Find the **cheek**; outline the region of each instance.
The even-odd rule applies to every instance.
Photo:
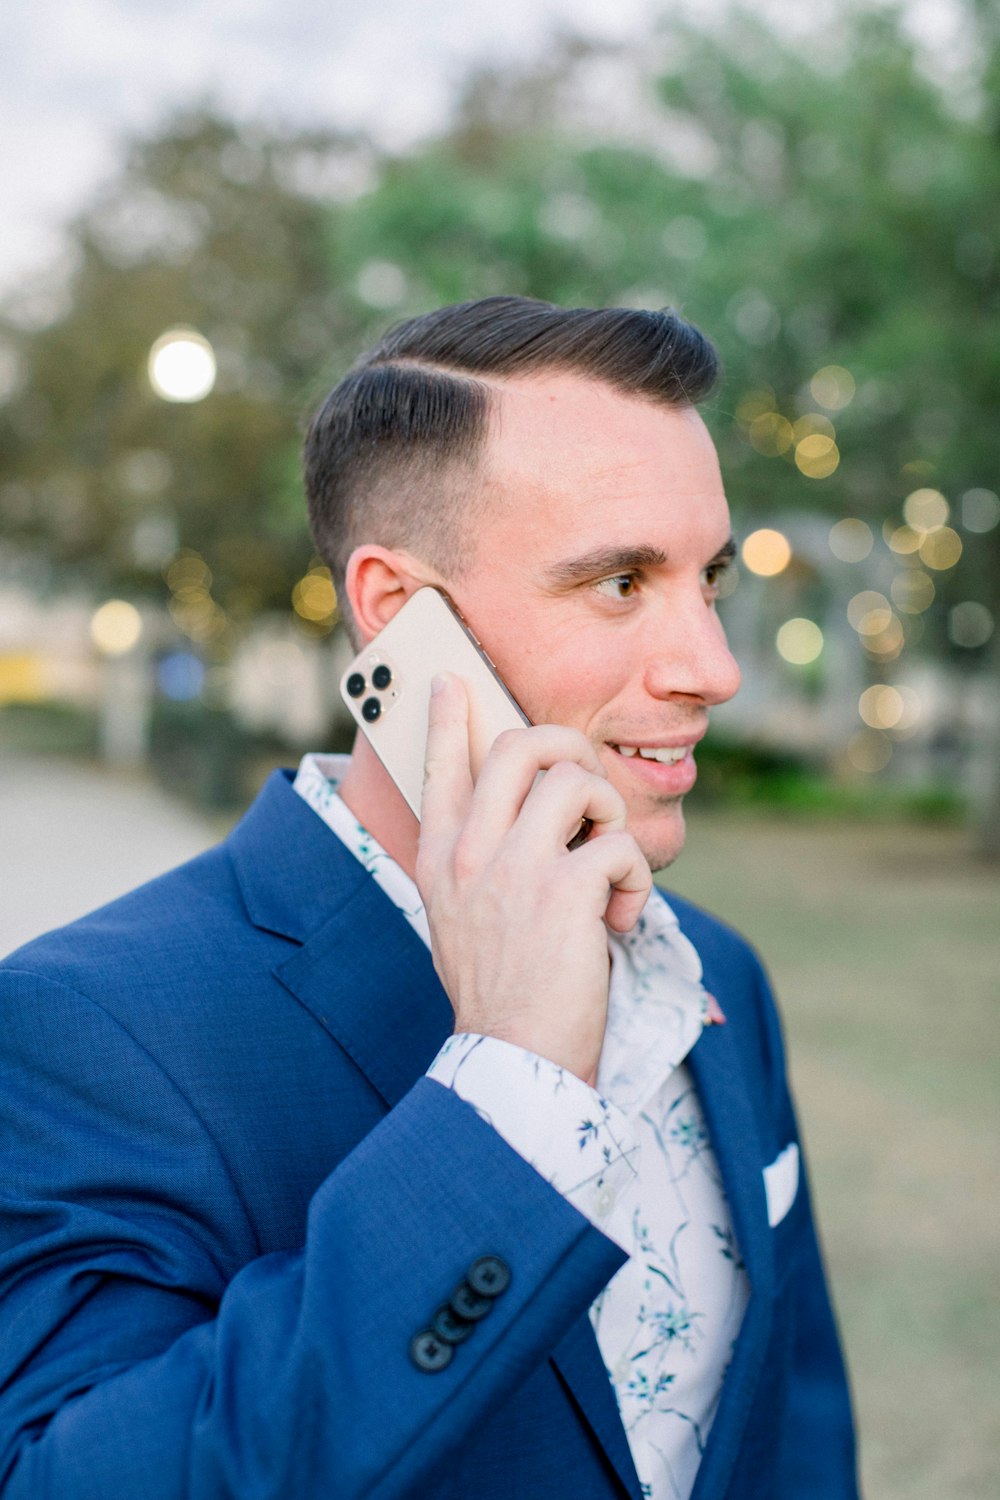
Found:
[[[587,640],[578,633],[561,638],[544,637],[525,642],[520,655],[512,658],[510,669],[521,685],[522,698],[511,681],[512,689],[534,721],[558,723],[586,730],[618,696],[623,686],[621,663],[614,655],[588,648]]]

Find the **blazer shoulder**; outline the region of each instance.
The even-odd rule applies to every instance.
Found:
[[[728,923],[686,898],[682,897],[665,887],[659,887],[660,893],[677,917],[682,931],[694,945],[704,961],[709,957],[731,964],[735,962],[759,974],[764,974],[764,965],[756,949],[749,939]]]
[[[68,924],[38,936],[0,960],[0,975],[16,971],[49,979],[65,987],[87,993],[96,975],[106,984],[119,980],[133,985],[139,977],[146,985],[159,970],[176,969],[181,955],[194,964],[211,960],[226,929],[237,925],[246,930],[246,921],[224,845],[218,846]]]

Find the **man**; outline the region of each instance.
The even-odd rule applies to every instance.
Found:
[[[854,1497],[850,1407],[812,1225],[773,1004],[762,972],[742,940],[686,903],[650,892],[650,875],[680,853],[695,744],[739,680],[714,605],[734,545],[713,446],[693,404],[712,384],[715,356],[699,333],[668,313],[566,310],[517,298],[494,298],[417,318],[389,335],[331,394],[306,441],[310,517],[356,642],[369,641],[419,586],[448,589],[535,726],[503,736],[471,785],[463,684],[444,676],[432,700],[421,830],[363,739],[348,762],[307,756],[294,782],[279,774],[222,848],[10,958],[0,971],[3,1020],[0,1487],[4,1500],[369,1497]],[[566,848],[583,817],[594,825],[585,844]]]

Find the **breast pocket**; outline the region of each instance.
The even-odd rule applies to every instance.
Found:
[[[772,1230],[776,1286],[781,1288],[794,1266],[803,1199],[799,1192],[800,1174],[800,1154],[798,1145],[793,1141],[778,1154],[775,1160],[763,1169],[763,1177],[769,1224]]]

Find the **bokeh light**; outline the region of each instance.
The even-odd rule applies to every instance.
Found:
[[[148,358],[148,372],[151,385],[158,396],[171,402],[190,403],[199,401],[208,395],[214,387],[217,370],[215,354],[210,343],[196,330],[177,327],[162,334],[153,345]]]
[[[950,569],[959,561],[963,548],[963,544],[957,532],[948,526],[939,526],[926,534],[921,542],[918,550],[920,558],[925,566],[937,571],[944,571]]]
[[[910,569],[894,576],[890,588],[890,592],[893,602],[900,611],[909,614],[920,614],[930,606],[934,599],[936,590],[932,579],[920,569]]]
[[[785,622],[779,629],[776,636],[776,646],[779,653],[785,661],[795,665],[806,665],[816,660],[823,650],[824,640],[820,627],[814,622],[806,618],[796,617]]]
[[[170,700],[179,702],[192,701],[200,695],[205,682],[206,670],[202,661],[190,651],[177,651],[165,656],[160,662],[157,669],[157,679],[161,692]]]
[[[890,549],[898,554],[905,555],[914,553],[919,549],[924,533],[907,525],[896,525],[893,521],[888,521],[883,528],[883,534]]]
[[[747,429],[748,438],[755,450],[765,456],[774,457],[780,456],[790,449],[794,440],[792,424],[783,416],[775,411],[767,411],[752,418]]]
[[[779,574],[787,567],[792,555],[792,549],[786,537],[778,531],[770,528],[762,528],[753,532],[744,540],[742,548],[742,560],[748,569],[759,576],[770,577]]]
[[[884,627],[868,632],[859,632],[861,641],[866,652],[873,658],[880,661],[890,661],[899,656],[905,642],[905,638],[902,626],[898,618],[892,614]]]
[[[828,365],[817,371],[810,381],[810,390],[815,401],[828,410],[839,410],[847,406],[855,395],[856,385],[854,378],[846,368],[836,365]]]
[[[138,609],[128,601],[117,599],[105,601],[94,613],[90,621],[90,632],[93,642],[101,653],[108,656],[123,655],[135,647],[142,635],[142,620]]]
[[[847,747],[847,758],[856,769],[867,774],[873,774],[883,769],[889,762],[892,756],[892,745],[886,734],[878,730],[864,729],[854,734],[849,741]]]
[[[806,477],[817,479],[828,477],[836,470],[840,462],[840,452],[834,439],[821,433],[814,433],[803,437],[795,446],[795,464]]]
[[[966,648],[976,648],[985,644],[992,636],[995,622],[991,611],[985,606],[975,601],[964,601],[954,606],[949,612],[948,623],[948,636],[954,644]]]
[[[180,630],[192,640],[200,644],[216,642],[223,638],[229,627],[228,619],[223,609],[211,595],[212,572],[204,558],[195,550],[187,548],[180,550],[164,571],[164,577],[172,593],[167,606],[171,617]]]
[[[854,630],[861,630],[861,622],[874,611],[884,611],[886,622],[891,616],[892,612],[888,598],[883,594],[873,590],[863,590],[852,597],[847,606],[847,617]]]
[[[961,516],[963,528],[974,533],[985,533],[995,528],[1000,522],[1000,498],[994,492],[984,488],[974,488],[964,493],[961,502]]]
[[[929,488],[921,488],[911,493],[904,502],[903,515],[907,525],[916,530],[929,531],[945,525],[949,517],[950,508],[946,499],[939,491]]]
[[[846,518],[836,523],[831,529],[828,538],[831,552],[840,560],[846,562],[860,562],[869,555],[874,543],[872,531],[864,521],[856,518]]]
[[[295,611],[302,619],[315,623],[332,623],[337,609],[337,599],[330,571],[325,567],[315,567],[296,583],[292,591],[292,604]]]
[[[883,684],[875,684],[866,689],[860,696],[858,707],[859,714],[866,724],[875,729],[889,729],[898,724],[903,717],[905,709],[904,699],[901,694],[895,687]]]

